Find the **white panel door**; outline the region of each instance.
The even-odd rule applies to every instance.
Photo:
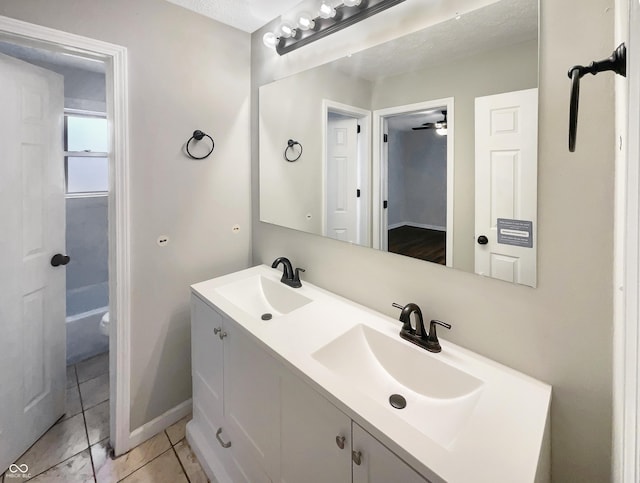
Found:
[[[59,75],[0,54],[0,251],[3,257],[3,267],[0,276],[0,332],[2,336],[2,348],[0,352],[0,474],[42,435],[65,412],[66,362],[65,301],[65,266],[54,268],[50,263],[52,256],[65,250],[64,162],[62,149],[63,117],[63,79]]]
[[[355,456],[353,460],[353,483],[389,483],[393,482],[404,483],[428,483],[428,481],[358,425],[352,422],[353,449]]]
[[[357,196],[358,182],[358,161],[357,118],[334,118],[330,116],[327,122],[327,185],[326,194],[327,228],[326,236],[340,240],[356,243],[360,241],[358,230],[358,200]]]
[[[481,275],[535,287],[536,283],[537,172],[538,95],[537,88],[477,98],[475,105],[475,272]],[[520,246],[498,243],[497,218],[532,222],[532,247]],[[486,244],[478,243],[481,236],[486,237]],[[516,235],[525,235],[520,231],[514,231]]]

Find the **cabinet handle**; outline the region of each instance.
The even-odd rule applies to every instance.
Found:
[[[345,445],[345,437],[343,436],[336,436],[336,442],[337,446],[341,449],[344,449]]]
[[[214,335],[218,335],[218,332],[219,334],[222,330],[221,327],[217,327],[219,328],[214,328]]]
[[[224,339],[227,335],[227,333],[225,332],[221,332],[219,335],[220,340]]]
[[[362,462],[362,455],[360,451],[352,451],[352,460],[354,463],[355,464],[359,466]]]
[[[223,448],[227,448],[231,447],[231,441],[230,441],[227,443],[226,443],[222,440],[220,436],[222,432],[222,427],[218,429],[218,430],[216,433],[216,437],[218,441]]]

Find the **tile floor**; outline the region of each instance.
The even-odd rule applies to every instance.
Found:
[[[134,483],[207,483],[207,479],[185,438],[185,427],[191,416],[186,417],[116,460],[108,457],[109,408],[108,352],[71,366],[67,368],[67,413],[23,455],[15,463],[20,465],[27,464],[31,478],[0,476],[0,482],[5,483],[28,481],[36,483],[74,483],[78,482],[111,483],[119,482]]]

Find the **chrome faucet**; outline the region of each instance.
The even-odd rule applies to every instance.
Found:
[[[427,350],[436,353],[441,352],[441,346],[438,339],[436,329],[436,324],[451,330],[451,325],[447,323],[437,320],[431,320],[428,333],[426,333],[421,310],[417,304],[413,303],[409,303],[404,306],[393,302],[392,306],[402,310],[399,320],[404,323],[399,334],[402,338]],[[414,330],[411,321],[411,315],[416,312],[417,319]]]
[[[290,261],[285,257],[278,257],[272,264],[272,268],[277,268],[279,264],[283,264],[283,274],[281,280],[281,282],[293,288],[299,288],[302,286],[300,278],[300,272],[305,272],[305,270],[301,268],[296,268],[294,272]]]

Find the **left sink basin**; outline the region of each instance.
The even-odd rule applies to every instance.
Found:
[[[311,302],[312,300],[279,282],[260,275],[256,275],[216,288],[219,294],[244,311],[255,317],[259,318],[265,314],[271,314],[272,316],[285,315]]]

